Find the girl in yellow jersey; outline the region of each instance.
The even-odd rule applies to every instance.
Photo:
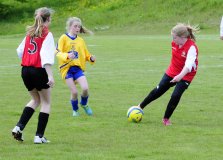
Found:
[[[66,28],[68,33],[63,34],[59,39],[57,49],[56,56],[58,59],[59,67],[62,78],[63,79],[64,79],[71,93],[71,100],[70,100],[73,110],[73,116],[78,116],[80,115],[78,111],[79,107],[78,106],[78,92],[75,84],[79,84],[82,90],[80,105],[85,111],[87,115],[91,115],[93,114],[92,110],[88,105],[88,95],[89,97],[88,88],[88,83],[86,78],[83,72],[85,71],[86,67],[86,61],[88,61],[93,64],[95,62],[96,58],[90,54],[83,39],[77,35],[80,33],[84,33],[91,32],[82,26],[82,23],[80,19],[76,17],[72,17],[67,20]]]

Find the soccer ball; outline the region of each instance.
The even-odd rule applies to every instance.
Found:
[[[133,106],[129,108],[127,112],[127,115],[128,121],[138,123],[142,120],[142,117],[144,113],[142,109],[137,106]]]

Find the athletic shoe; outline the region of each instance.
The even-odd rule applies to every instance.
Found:
[[[39,136],[35,136],[34,139],[34,143],[37,144],[48,143],[51,142],[44,137],[40,138]]]
[[[172,125],[169,119],[165,118],[162,120],[164,125],[167,126]]]
[[[80,115],[78,111],[74,111],[73,109],[73,116],[76,117],[80,116]]]
[[[23,135],[22,134],[22,130],[21,132],[20,127],[16,126],[15,126],[12,131],[12,135],[16,140],[20,141],[24,141]]]
[[[93,112],[91,108],[87,105],[83,106],[85,105],[81,105],[81,106],[85,111],[86,114],[90,116],[93,115]]]

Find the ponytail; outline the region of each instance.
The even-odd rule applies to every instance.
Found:
[[[51,15],[53,12],[53,10],[45,7],[42,8],[40,8],[35,11],[35,21],[33,25],[31,26],[27,26],[26,31],[27,29],[27,35],[29,35],[31,37],[41,37],[43,32],[44,27],[44,23],[48,20],[48,22]]]
[[[189,38],[193,40],[194,41],[196,41],[196,37],[195,37],[194,33],[198,32],[200,29],[198,25],[194,26],[189,25],[189,24],[187,25],[182,23],[178,23],[177,25],[172,28],[171,32],[176,34],[177,36],[182,37]]]
[[[194,41],[196,41],[196,37],[195,37],[194,33],[199,32],[200,28],[198,25],[194,26],[187,25],[186,27],[189,34],[189,36],[188,37]]]
[[[89,31],[86,27],[82,26],[81,25],[80,33],[87,33],[91,35],[95,34],[90,30]]]

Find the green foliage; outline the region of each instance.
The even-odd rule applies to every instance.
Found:
[[[112,34],[116,33],[129,34],[151,34],[164,33],[168,32],[170,27],[178,22],[181,22],[201,25],[203,30],[206,32],[214,32],[218,29],[223,6],[222,0],[178,0],[104,0],[68,0],[64,1],[58,0],[32,0],[28,1],[18,0],[5,0],[0,3],[0,14],[2,17],[0,21],[0,29],[3,30],[5,25],[10,24],[12,30],[0,33],[1,34],[8,34],[23,33],[25,26],[33,22],[33,14],[36,8],[46,6],[52,8],[56,11],[53,17],[52,27],[53,31],[63,33],[65,27],[65,23],[68,17],[75,16],[80,17],[82,20],[84,25],[88,28],[99,34]]]
[[[2,19],[8,15],[10,11],[9,12],[10,7],[11,6],[7,5],[0,3],[0,18]]]

